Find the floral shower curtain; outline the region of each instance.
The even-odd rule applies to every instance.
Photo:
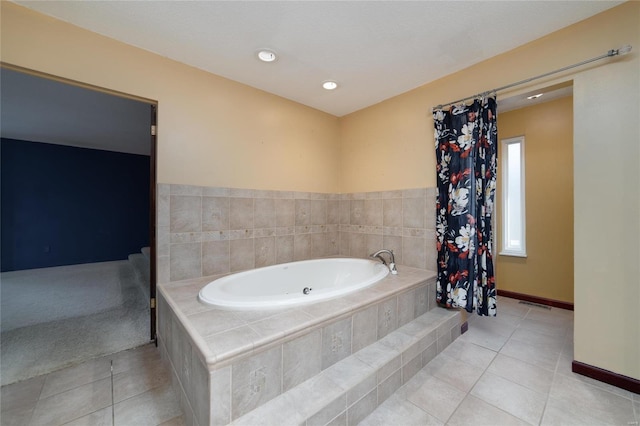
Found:
[[[476,310],[479,315],[496,316],[496,294],[492,255],[492,218],[496,181],[497,144],[496,101],[494,97],[476,99],[471,105],[458,105],[450,107],[447,111],[440,110],[434,111],[437,178],[436,231],[438,256],[437,301],[441,306],[465,308],[469,313]]]

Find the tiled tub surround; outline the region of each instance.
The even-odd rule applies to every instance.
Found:
[[[197,301],[198,290],[218,276],[196,278],[158,285],[159,328],[158,333],[160,346],[173,368],[174,380],[188,424],[207,425],[229,424],[280,395],[289,395],[298,386],[309,386],[308,379],[319,380],[334,377],[331,383],[338,384],[338,402],[333,403],[330,410],[339,409],[344,398],[345,410],[350,403],[353,420],[367,414],[460,334],[460,313],[434,307],[434,272],[404,266],[396,277],[391,275],[378,283],[361,291],[328,301],[283,310],[269,311],[223,311]],[[362,381],[352,382],[352,389],[340,383],[340,370],[356,362],[363,370]],[[321,413],[307,413],[308,417],[328,415],[324,407],[316,407]],[[398,349],[401,341],[408,345],[402,353]],[[426,334],[417,338],[414,332],[419,330]],[[354,397],[365,391],[360,400]],[[381,353],[382,346],[389,350]],[[378,352],[380,356],[370,356]]]
[[[390,191],[343,194],[329,194],[283,191],[271,191],[165,184],[157,184],[157,274],[159,282],[167,282],[244,270],[281,263],[337,255],[363,257],[382,248],[394,249],[397,264],[431,270],[436,270],[435,233],[435,188],[425,188]]]

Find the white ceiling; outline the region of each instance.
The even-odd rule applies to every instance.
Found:
[[[151,108],[148,104],[31,75],[3,68],[0,72],[0,136],[5,138],[113,151],[143,155],[150,155],[151,141],[150,131],[151,121]]]
[[[407,91],[516,47],[617,5],[623,1],[307,1],[31,1],[17,0],[21,5],[115,39],[338,116],[353,112]],[[273,63],[262,63],[255,58],[261,47],[276,51],[280,59]],[[332,92],[322,90],[321,82],[335,79],[340,86]]]

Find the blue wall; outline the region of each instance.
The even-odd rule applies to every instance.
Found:
[[[146,156],[15,140],[2,138],[0,147],[1,219],[1,271],[7,271],[126,259],[130,253],[138,253],[142,247],[149,245],[149,223],[150,157]]]

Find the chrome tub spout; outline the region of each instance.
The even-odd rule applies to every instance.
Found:
[[[382,249],[370,255],[371,258],[376,258],[380,260],[383,264],[389,268],[390,272],[394,275],[398,273],[396,266],[393,250]],[[383,254],[388,254],[390,259],[388,263],[382,255]]]

